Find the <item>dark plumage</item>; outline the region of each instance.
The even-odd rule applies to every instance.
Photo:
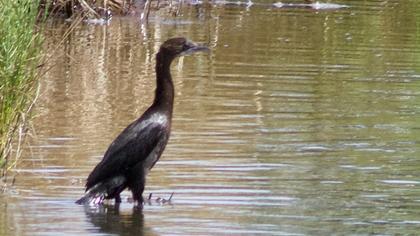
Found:
[[[96,203],[100,203],[105,199],[111,199],[115,198],[116,202],[121,202],[120,194],[125,188],[129,188],[132,192],[133,198],[138,204],[143,204],[143,199],[142,194],[144,190],[146,175],[159,159],[168,141],[170,135],[174,96],[174,89],[170,71],[170,64],[176,57],[192,53],[197,51],[208,50],[206,47],[199,46],[183,38],[172,38],[162,44],[159,51],[156,56],[156,81],[157,85],[153,104],[145,111],[143,115],[128,126],[111,144],[105,154],[102,160],[93,170],[88,177],[86,185],[86,194],[75,203],[84,204],[92,202]]]

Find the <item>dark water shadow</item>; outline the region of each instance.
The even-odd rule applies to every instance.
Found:
[[[144,226],[144,216],[142,210],[137,208],[133,208],[132,211],[120,211],[120,205],[118,204],[116,205],[103,205],[94,207],[86,206],[85,211],[88,220],[95,227],[92,229],[93,233],[101,233],[121,235],[136,235],[140,236],[145,235],[159,235]]]

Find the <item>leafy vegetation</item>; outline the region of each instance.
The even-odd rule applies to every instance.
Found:
[[[2,169],[1,176],[3,176],[6,170],[14,164],[15,160],[11,161],[12,156],[16,157],[19,155],[20,145],[25,132],[24,125],[32,106],[37,89],[37,70],[39,63],[42,39],[37,26],[39,0],[0,0],[0,103],[0,168]]]

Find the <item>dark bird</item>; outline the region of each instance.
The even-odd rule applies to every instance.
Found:
[[[141,206],[143,202],[142,194],[145,188],[146,176],[159,159],[164,150],[170,136],[174,97],[174,88],[170,72],[170,67],[171,63],[176,57],[185,55],[200,51],[208,50],[208,48],[191,42],[183,38],[173,38],[164,42],[161,46],[156,56],[156,84],[155,97],[152,105],[136,120],[123,130],[108,148],[102,160],[93,170],[88,177],[86,185],[86,192],[84,196],[75,202],[81,204],[93,203],[97,204],[102,203],[104,199],[115,199],[116,203],[121,202],[120,193],[127,188],[131,190],[134,201]]]

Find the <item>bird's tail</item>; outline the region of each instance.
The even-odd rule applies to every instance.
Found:
[[[95,185],[91,188],[86,191],[85,195],[76,201],[77,202],[74,203],[83,205],[93,203],[93,204],[97,204],[102,203],[105,198],[110,194],[112,193],[118,188],[123,185],[126,180],[124,176],[118,176],[109,179],[103,182],[101,182]]]
[[[76,204],[80,204],[83,205],[93,203],[99,203],[103,201],[103,199],[105,199],[107,192],[102,183],[98,183],[93,187],[86,191],[85,195],[76,201]]]

